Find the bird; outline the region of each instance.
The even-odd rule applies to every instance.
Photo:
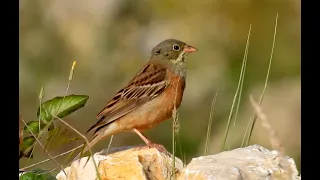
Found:
[[[145,136],[142,131],[153,128],[156,125],[172,117],[173,110],[180,107],[186,85],[186,79],[187,73],[186,68],[187,56],[191,53],[196,52],[198,49],[179,40],[173,39],[166,39],[158,44],[152,49],[150,59],[130,81],[119,91],[115,95],[97,115],[97,123],[90,127],[87,133],[94,132],[89,143],[82,151],[82,154],[86,152],[101,140],[112,135],[127,131],[134,132],[146,143],[147,147],[154,147],[161,150],[166,150],[162,145],[154,143]]]

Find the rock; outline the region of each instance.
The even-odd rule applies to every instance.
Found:
[[[278,151],[270,151],[258,145],[253,145],[244,148],[240,148],[229,151],[222,152],[218,154],[214,155],[202,156],[197,158],[193,158],[186,168],[184,173],[188,179],[211,180],[236,180],[243,179],[247,180],[268,179],[278,180],[287,179],[293,180],[302,179],[298,176],[298,172],[294,160],[286,156],[282,160]]]
[[[193,158],[191,162],[185,167],[181,160],[176,157],[175,168],[173,172],[172,159],[172,155],[160,152],[154,148],[141,148],[115,149],[114,152],[107,155],[103,152],[94,154],[94,158],[98,168],[102,180],[128,179],[147,180],[167,180],[174,179],[174,174],[177,180],[191,179],[204,180],[224,180],[243,179],[248,180],[267,179],[280,180],[285,179],[296,180],[300,179],[294,160],[286,156],[279,156],[278,151],[268,150],[258,145],[254,145],[243,148],[240,148],[229,151],[222,152],[215,155],[201,156],[197,158]],[[59,180],[92,180],[96,179],[96,172],[91,158],[85,167],[86,157],[72,163],[71,166],[66,168],[67,178],[62,171],[55,177]]]
[[[125,150],[121,150],[106,156],[98,153],[94,154],[94,158],[98,168],[102,180],[115,180],[124,179],[150,180],[154,179],[161,180],[166,180],[173,179],[174,175],[178,176],[180,172],[182,172],[183,167],[183,163],[180,159],[176,158],[175,165],[175,171],[173,172],[172,156],[168,153],[163,153],[154,148],[141,148],[132,148]],[[86,166],[83,165],[87,162],[87,157],[86,157],[72,163],[70,167],[66,168],[65,171],[67,174],[67,179],[63,172],[61,172],[55,177],[59,180],[95,180],[97,176],[94,165],[92,159],[88,161]]]

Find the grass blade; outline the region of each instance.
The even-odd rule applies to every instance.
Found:
[[[252,121],[252,118],[250,118],[249,122],[248,122],[244,136],[242,140],[241,147],[243,147],[246,140],[247,135],[250,125]]]
[[[172,128],[172,154],[173,172],[176,172],[175,171],[175,157],[176,141],[175,136],[179,134],[180,126],[179,121],[178,114],[176,106],[176,104],[174,104],[174,108],[172,112],[172,117],[173,121]],[[178,91],[178,87],[177,85],[175,96],[174,102],[176,102],[177,98]],[[173,175],[173,179],[176,179],[176,174],[174,173]],[[178,82],[179,84],[180,79],[179,77]]]
[[[107,150],[106,154],[108,154],[113,140],[113,136],[114,136],[113,134],[110,138],[110,139]]]
[[[243,73],[240,76],[240,84],[239,95],[237,100],[237,104],[236,111],[234,117],[232,130],[230,136],[233,137],[235,127],[239,109],[242,95],[243,86],[244,80],[246,69],[248,53],[249,45],[249,41],[251,28],[251,24],[247,40],[247,42],[243,59],[243,70],[242,68]],[[229,146],[228,150],[230,150],[234,140],[235,139],[231,138],[231,142]]]
[[[183,156],[183,154],[182,147],[180,138],[179,135],[177,139],[179,148],[181,159]],[[185,163],[184,161],[183,163]]]
[[[54,121],[50,121],[39,133],[37,137],[35,135],[35,139],[37,140],[35,143],[32,151],[33,151],[35,146],[40,142],[39,139],[40,139],[48,132],[47,130],[53,122]],[[75,69],[76,61],[74,61],[71,68],[68,80],[69,80],[68,83],[65,93],[64,97],[66,96],[70,86],[73,75],[74,69]],[[59,165],[50,155],[46,150],[46,149],[41,143],[40,145],[45,153],[58,165]],[[44,88],[42,87],[40,93],[39,92],[40,107],[42,101]],[[40,108],[39,122],[40,123],[41,119],[40,120],[41,114],[41,108]],[[64,173],[65,174],[66,174],[64,170],[62,169]],[[25,125],[27,124],[23,121]],[[40,125],[39,124],[39,129],[40,127]],[[61,168],[60,166],[57,167]]]
[[[41,106],[43,95],[44,88],[42,85],[39,95],[39,100],[40,106]],[[39,116],[38,120],[39,126],[38,124],[39,129],[39,133],[41,130],[41,121]],[[32,155],[34,151],[37,144],[37,141],[36,141],[32,149],[31,153]],[[28,159],[28,163],[29,161],[31,157],[31,155]],[[38,139],[40,139],[40,136],[38,136]],[[41,114],[41,111],[40,112]]]
[[[42,85],[39,95],[39,103],[41,107],[42,101],[44,88]],[[40,116],[38,117],[39,125],[39,133],[41,131],[41,127]],[[40,109],[40,113],[41,115],[41,111]]]
[[[267,73],[263,90],[261,96],[260,95],[259,105],[261,105],[263,100],[266,89],[268,82],[269,75],[271,67],[273,57],[275,42],[277,31],[278,17],[278,13],[277,13],[275,21],[274,33],[272,47],[270,56],[268,69]],[[253,119],[252,117],[252,122],[249,133],[246,143],[246,145],[247,147],[250,141],[255,124],[258,116],[256,112],[255,113]],[[246,133],[245,134],[246,136]]]
[[[70,87],[71,82],[73,77],[74,69],[75,69],[76,61],[74,61],[70,70],[68,81],[67,87],[65,93],[65,94],[62,101],[61,100],[60,105],[57,111],[57,113],[58,113],[63,101],[64,101],[65,96],[66,96],[68,91]],[[54,115],[57,116],[57,114]]]
[[[213,117],[213,113],[215,108],[216,101],[218,93],[218,89],[217,92],[216,92],[214,97],[213,98],[212,102],[211,107],[209,118],[207,133],[205,147],[204,155],[207,155],[209,151],[209,145],[211,130]]]
[[[76,63],[76,61],[74,61],[70,70],[69,76],[68,78],[68,82],[66,90],[62,100],[60,103],[59,107],[56,114],[53,116],[57,116],[57,112],[58,113],[63,101],[64,101],[65,97],[66,97],[69,90],[70,86],[72,80],[75,67]],[[51,120],[44,129],[48,129],[46,128],[50,127],[51,123],[55,123],[53,122],[55,121]],[[41,113],[39,116],[40,118]],[[40,137],[40,133],[42,135],[40,132],[39,135]],[[41,110],[41,105],[40,108]],[[45,132],[47,131],[42,131]],[[47,145],[49,145],[48,143]]]
[[[235,103],[237,98],[241,82],[241,80],[244,68],[245,62],[246,61],[243,61],[241,70],[239,79],[236,91],[234,95],[233,101],[231,107],[227,123],[227,125],[224,136],[223,142],[221,147],[221,151],[223,151],[225,149],[225,145],[226,143],[229,130],[232,117]],[[248,44],[250,36],[251,30],[251,24],[250,24],[247,40],[247,44]]]

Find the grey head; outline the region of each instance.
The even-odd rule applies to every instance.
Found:
[[[151,55],[151,59],[155,59],[168,60],[172,62],[173,63],[184,63],[187,55],[190,53],[197,51],[197,49],[179,40],[173,39],[168,39],[161,42],[152,49]]]

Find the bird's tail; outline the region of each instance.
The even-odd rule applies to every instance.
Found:
[[[84,153],[88,152],[89,148],[91,149],[96,143],[97,145],[97,142],[101,139],[103,138],[98,135],[94,137],[93,137],[91,141],[90,141],[88,145],[86,144],[88,143],[84,143],[84,148],[82,148],[82,149],[77,155],[74,159],[74,160],[79,159],[81,155],[86,154]]]
[[[73,160],[74,161],[78,159],[90,149],[95,145],[101,140],[112,135],[113,135],[119,131],[119,126],[116,124],[108,124],[108,125],[102,128],[99,128],[93,135],[88,145],[85,143],[84,142],[84,147],[82,151],[81,150]]]

